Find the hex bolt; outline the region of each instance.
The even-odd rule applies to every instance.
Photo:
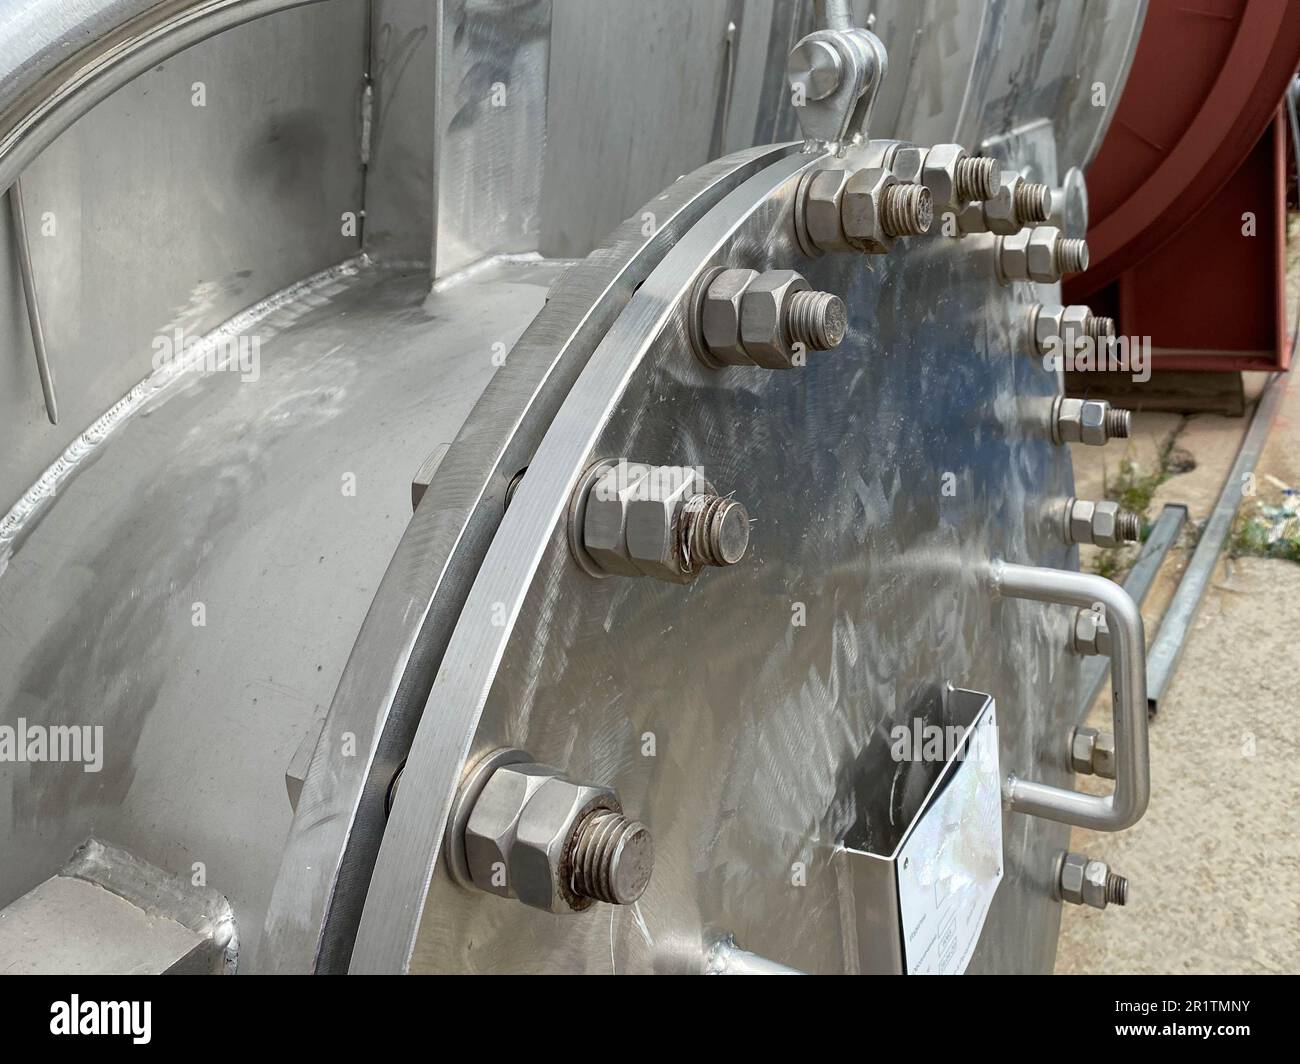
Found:
[[[922,235],[928,233],[933,219],[933,201],[931,191],[922,184],[900,183],[885,188],[881,201],[881,222],[884,232],[891,237]]]
[[[1117,503],[1107,500],[1097,502],[1071,498],[1064,508],[1064,521],[1065,541],[1070,544],[1091,544],[1104,547],[1115,547],[1127,542],[1135,542],[1141,538],[1141,517],[1136,512],[1121,509]]]
[[[533,907],[557,914],[585,911],[597,900],[612,904],[631,904],[645,892],[654,868],[654,846],[648,827],[624,815],[617,795],[611,788],[576,781],[551,766],[523,760],[523,751],[507,750],[490,755],[483,771],[473,770],[455,800],[449,832],[448,860],[453,877],[463,886],[515,899]]]
[[[1073,649],[1080,654],[1093,656],[1110,654],[1111,648],[1110,632],[1103,611],[1092,608],[1080,608],[1076,615],[1072,640]]]
[[[731,566],[743,559],[749,540],[749,516],[742,503],[719,495],[697,469],[608,460],[595,464],[578,485],[571,502],[569,533],[571,552],[580,566],[592,576],[650,576],[668,582],[683,584],[692,582],[704,566]]]
[[[842,76],[842,60],[837,50],[827,41],[816,39],[800,41],[788,56],[787,73],[791,85],[803,85],[804,98],[809,101],[821,100],[831,95],[838,89]]]
[[[1050,216],[1052,200],[1051,190],[1047,185],[1028,181],[1014,170],[1001,170],[997,172],[995,192],[980,203],[967,204],[958,216],[958,226],[963,233],[989,232],[1002,236],[1012,236],[1024,229],[1047,222]]]
[[[571,889],[576,896],[610,904],[630,904],[639,899],[646,889],[653,870],[654,853],[651,835],[644,825],[616,812],[598,810],[587,815],[578,825],[571,857],[572,871]]]
[[[957,202],[966,203],[973,201],[990,199],[997,193],[999,169],[996,159],[985,157],[965,157],[957,162],[955,172],[955,190]]]
[[[1021,229],[1011,234],[999,236],[995,249],[996,254],[995,263],[998,279],[1003,283],[1032,281],[1041,284],[1055,284],[1066,274],[1082,272],[1088,266],[1088,248],[1085,240],[1065,238],[1060,230],[1049,226],[1037,226],[1031,229]]]
[[[995,159],[969,157],[962,145],[948,143],[935,145],[927,149],[912,149],[915,157],[906,156],[903,166],[895,163],[891,168],[899,181],[919,181],[931,191],[934,212],[959,212],[970,203],[991,198],[998,193],[1000,169]]]
[[[1086,337],[1091,340],[1097,352],[1107,348],[1115,339],[1116,329],[1114,318],[1096,315],[1085,305],[1038,304],[1030,309],[1030,333],[1039,355],[1064,354],[1065,349]]]
[[[690,498],[682,508],[677,518],[684,570],[691,572],[698,564],[721,567],[735,564],[742,559],[747,549],[749,536],[749,516],[744,506],[733,500],[711,494],[699,494]]]
[[[1076,727],[1070,735],[1070,755],[1071,765],[1076,773],[1084,775],[1095,775],[1101,778],[1114,780],[1116,776],[1114,736],[1110,733],[1087,727]]]
[[[1086,904],[1098,909],[1105,909],[1108,904],[1123,906],[1127,903],[1128,883],[1126,878],[1111,871],[1105,862],[1091,859],[1081,853],[1065,852],[1058,860],[1055,895],[1062,901],[1077,905]]]
[[[1052,439],[1056,444],[1079,443],[1095,446],[1105,445],[1111,438],[1128,438],[1131,428],[1131,411],[1111,407],[1107,400],[1089,400],[1059,396],[1053,402],[1051,414]]]
[[[756,365],[772,369],[792,368],[804,364],[803,353],[830,350],[843,341],[847,328],[847,309],[842,298],[831,293],[812,291],[805,277],[792,270],[770,270],[760,273],[754,270],[717,268],[702,275],[696,284],[695,309],[689,320],[692,347],[697,357],[712,369],[732,365]]]
[[[937,157],[945,165],[929,167],[914,160],[899,166],[910,173],[920,167],[926,182],[902,181],[890,167],[868,166],[852,171],[839,166],[807,172],[796,190],[794,216],[796,237],[802,251],[813,257],[825,252],[855,252],[884,255],[893,249],[897,237],[927,234],[933,220],[936,199],[930,185],[943,189],[946,197],[955,178],[953,153],[962,151],[957,145],[945,145],[930,149],[925,158]],[[910,154],[919,155],[919,150],[912,148]]]

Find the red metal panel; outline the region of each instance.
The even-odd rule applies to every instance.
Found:
[[[1125,335],[1151,336],[1156,367],[1183,370],[1233,370],[1278,368],[1286,333],[1284,315],[1285,199],[1283,153],[1286,142],[1285,121],[1280,115],[1230,180],[1192,221],[1156,252],[1120,275],[1118,320]],[[1255,236],[1242,232],[1253,221]]]
[[[1152,336],[1158,366],[1185,369],[1267,369],[1285,365],[1284,281],[1285,211],[1284,127],[1277,118],[1278,103],[1300,60],[1300,3],[1295,0],[1198,0],[1194,7],[1177,0],[1152,0],[1129,81],[1104,144],[1087,175],[1092,212],[1089,236],[1092,266],[1066,285],[1066,298],[1114,315],[1123,334]],[[1257,237],[1242,236],[1243,213],[1256,215]]]

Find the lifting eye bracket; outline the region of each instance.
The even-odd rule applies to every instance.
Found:
[[[851,27],[820,29],[801,39],[791,52],[787,71],[791,89],[791,100],[804,136],[806,152],[832,151],[836,154],[865,141],[876,96],[887,70],[887,52],[881,40],[869,30]]]

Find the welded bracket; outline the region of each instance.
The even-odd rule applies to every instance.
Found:
[[[838,29],[820,29],[801,39],[791,52],[787,70],[795,113],[805,138],[805,152],[834,151],[837,155],[866,140],[872,109],[887,70],[887,53],[882,41],[870,31],[854,27]]]

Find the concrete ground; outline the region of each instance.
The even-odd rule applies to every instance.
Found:
[[[1300,655],[1293,649],[1300,630],[1300,564],[1289,560],[1222,556],[1175,675],[1150,729],[1152,794],[1148,813],[1137,826],[1115,835],[1075,830],[1071,848],[1102,860],[1131,881],[1128,907],[1099,910],[1065,905],[1057,964],[1060,973],[1300,973],[1300,746],[1295,729],[1300,708]],[[1185,503],[1191,514],[1181,546],[1172,551],[1143,609],[1149,643],[1191,554],[1197,529],[1212,508],[1248,423],[1248,418],[1139,414],[1128,444],[1074,449],[1079,497],[1099,499],[1127,456],[1147,474],[1165,466],[1170,476],[1155,490],[1147,513],[1153,520],[1165,502]],[[1280,497],[1280,485],[1300,487],[1300,389],[1300,382],[1289,389],[1256,472],[1260,495],[1270,502]],[[1130,558],[1088,550],[1082,560],[1084,569],[1114,569],[1118,580]],[[1110,697],[1103,693],[1088,722],[1109,731]],[[1105,791],[1110,783],[1077,776],[1080,789]],[[1263,376],[1249,375],[1246,395],[1258,394]]]

